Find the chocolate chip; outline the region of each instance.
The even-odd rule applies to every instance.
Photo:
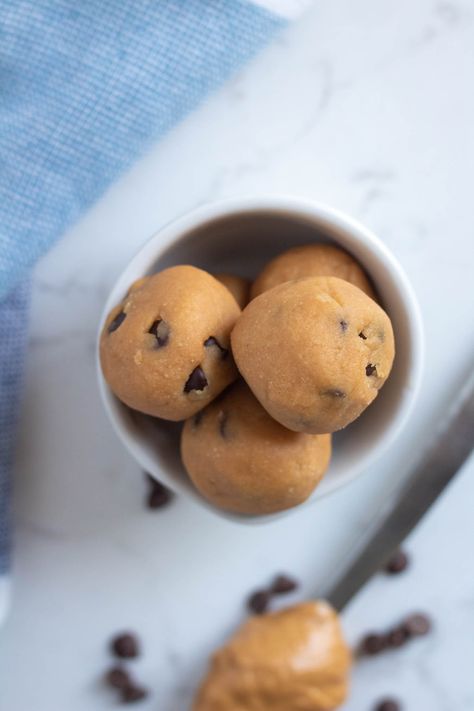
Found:
[[[276,576],[272,584],[271,589],[272,594],[284,594],[289,593],[295,591],[299,587],[299,583],[294,579],[284,574],[279,574],[281,575]]]
[[[377,703],[375,707],[374,711],[400,711],[401,707],[399,703],[393,699],[385,699]]]
[[[387,646],[387,640],[386,636],[381,634],[372,633],[365,636],[362,640],[360,646],[360,650],[362,654],[365,654],[370,656],[378,654],[384,650]]]
[[[127,317],[126,316],[125,312],[121,311],[115,317],[109,325],[108,328],[108,333],[111,333],[117,330],[125,319]]]
[[[326,390],[321,393],[322,396],[327,396],[338,399],[346,397],[346,393],[343,391],[339,389],[333,388]]]
[[[147,473],[146,474],[150,489],[147,498],[147,506],[151,509],[163,508],[171,502],[173,498],[173,494],[170,490]]]
[[[397,574],[403,571],[407,568],[409,561],[407,554],[401,550],[397,550],[391,557],[386,564],[385,571],[390,574]]]
[[[149,329],[148,332],[156,337],[157,345],[158,347],[162,347],[167,344],[169,339],[170,329],[168,325],[165,321],[161,320],[155,320],[152,325]]]
[[[226,431],[228,419],[229,416],[228,413],[222,410],[219,412],[217,417],[219,425],[219,432],[222,438],[226,440],[227,434],[227,429]]]
[[[429,633],[432,627],[431,619],[427,615],[420,613],[412,614],[403,622],[403,627],[409,637],[423,636]]]
[[[366,367],[366,375],[368,376],[372,376],[373,374],[377,375],[377,371],[376,366],[373,365],[369,363]]]
[[[111,642],[111,650],[118,658],[134,658],[140,655],[140,650],[138,638],[132,633],[122,633],[113,638]]]
[[[131,703],[140,701],[148,697],[149,693],[147,689],[134,684],[131,684],[123,689],[121,693],[121,698],[124,703]]]
[[[404,627],[397,627],[390,631],[386,637],[388,646],[393,648],[397,648],[403,645],[408,639],[408,635]]]
[[[344,320],[340,320],[340,325],[342,332],[344,332],[346,331],[348,327],[348,323]]]
[[[227,349],[220,345],[216,338],[211,336],[204,341],[204,346],[207,347],[217,346],[217,347],[221,352],[221,356],[223,359],[227,357],[228,353],[228,349]]]
[[[106,683],[113,688],[122,689],[130,685],[131,681],[128,672],[124,668],[119,666],[115,666],[110,669],[106,674],[104,678]]]
[[[361,332],[358,334],[361,339],[366,340],[367,340],[367,336],[362,332]]]
[[[267,610],[271,597],[271,593],[266,590],[257,591],[250,595],[247,602],[247,606],[250,611],[256,614],[263,614]]]
[[[197,366],[191,373],[184,387],[184,392],[188,393],[195,390],[198,391],[202,391],[208,384],[208,382],[204,372],[200,366]]]

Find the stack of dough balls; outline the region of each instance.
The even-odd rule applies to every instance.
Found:
[[[191,266],[174,266],[135,282],[106,319],[100,339],[100,355],[103,374],[113,393],[130,408],[157,418],[182,422],[181,454],[184,467],[197,490],[212,504],[228,511],[251,515],[267,514],[293,507],[308,499],[329,466],[332,433],[349,425],[370,405],[389,376],[394,356],[394,338],[390,319],[377,302],[373,287],[359,264],[348,253],[331,245],[315,244],[291,249],[268,263],[253,284],[232,274],[211,274]]]

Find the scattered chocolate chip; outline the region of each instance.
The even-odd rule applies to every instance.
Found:
[[[366,375],[368,376],[377,375],[377,371],[376,366],[373,365],[369,363],[366,367]]]
[[[407,568],[409,561],[407,554],[401,550],[397,550],[391,557],[386,564],[385,571],[390,574],[397,574],[403,571]]]
[[[147,498],[147,504],[149,508],[154,509],[162,508],[171,502],[173,498],[173,494],[170,490],[147,473],[146,475],[149,486],[149,492]]]
[[[346,397],[346,393],[340,389],[332,388],[322,392],[321,395],[326,396],[328,396],[334,398],[344,398]]]
[[[385,635],[374,633],[372,633],[365,636],[362,640],[360,646],[360,650],[362,654],[365,654],[370,656],[379,654],[386,649],[387,645],[387,639]]]
[[[288,576],[283,574],[279,574],[281,575],[276,576],[272,584],[271,589],[272,594],[284,594],[289,593],[295,591],[299,587],[299,583],[295,580]]]
[[[271,597],[271,593],[266,590],[255,591],[248,599],[247,604],[249,610],[256,614],[263,614],[267,610]]]
[[[108,333],[111,333],[117,330],[125,319],[127,317],[126,316],[125,312],[121,311],[115,317],[109,325],[108,328]]]
[[[201,410],[196,413],[193,417],[193,421],[192,421],[194,429],[195,428],[197,428],[200,424],[203,418],[204,412],[205,411]]]
[[[124,668],[119,666],[115,666],[110,669],[106,674],[104,678],[106,683],[113,688],[122,689],[130,685],[131,681],[128,672]]]
[[[113,638],[110,645],[111,646],[111,650],[118,658],[134,658],[140,655],[140,650],[138,638],[132,633],[127,632],[118,635]]]
[[[226,440],[227,434],[227,430],[228,416],[229,418],[228,412],[221,410],[218,414],[219,432],[222,438]]]
[[[340,325],[342,332],[344,332],[346,331],[348,327],[348,323],[344,320],[340,320]]]
[[[388,633],[386,638],[388,647],[397,648],[401,646],[406,642],[408,638],[408,634],[403,626],[395,628]]]
[[[361,339],[366,340],[367,340],[367,336],[362,332],[361,332],[358,334]]]
[[[165,321],[161,320],[155,320],[152,325],[147,332],[155,336],[157,343],[157,347],[162,347],[167,344],[169,339],[170,329],[168,325]]]
[[[406,632],[407,636],[414,637],[419,636],[423,636],[429,633],[432,627],[431,619],[426,615],[421,613],[417,613],[409,616],[403,623],[403,627]]]
[[[184,392],[188,393],[195,390],[202,391],[208,384],[208,382],[204,372],[200,366],[197,366],[191,373],[184,387]]]
[[[401,707],[399,703],[393,699],[385,699],[377,703],[375,707],[374,711],[400,711]]]
[[[228,354],[228,349],[227,349],[220,345],[216,338],[211,336],[204,341],[204,346],[207,347],[217,346],[218,348],[221,352],[221,356],[224,360]]]
[[[123,689],[121,693],[121,698],[124,703],[131,703],[140,701],[148,697],[149,693],[147,689],[134,684],[131,684]]]

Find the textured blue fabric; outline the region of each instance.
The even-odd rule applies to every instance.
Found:
[[[23,370],[23,361],[28,329],[27,321],[29,288],[26,282],[21,287],[17,287],[3,302],[0,311],[0,468],[0,575],[8,568],[10,556],[11,523],[10,518],[10,473],[12,465],[14,437],[18,417],[19,403],[19,395],[21,391],[21,381]]]
[[[0,299],[4,298],[15,284],[59,236],[143,151],[248,59],[284,25],[283,20],[243,0],[29,0],[0,0]],[[1,433],[0,490],[0,551],[4,550],[6,473],[10,465],[26,317],[25,296],[18,291],[0,305],[0,359],[1,369],[0,418]]]

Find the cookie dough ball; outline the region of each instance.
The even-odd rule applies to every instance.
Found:
[[[324,601],[302,603],[278,612],[254,617],[244,623],[231,640],[213,655],[208,673],[195,699],[193,711],[288,711],[293,708],[302,711],[332,711],[338,708],[347,697],[351,662],[350,651],[343,637],[337,613]]]
[[[268,263],[252,285],[251,294],[252,299],[264,292],[282,283],[292,280],[309,277],[334,276],[349,282],[355,285],[373,299],[375,299],[375,293],[367,276],[357,261],[347,252],[337,247],[327,244],[311,244],[293,248],[281,254]]]
[[[225,273],[215,274],[215,278],[223,284],[231,293],[242,310],[247,304],[249,300],[250,290],[250,282],[244,278],[234,275]]]
[[[247,514],[266,514],[295,506],[306,500],[319,482],[327,468],[331,452],[331,439],[329,435],[308,435],[289,431],[271,418],[258,402],[244,382],[239,382],[206,408],[185,423],[181,441],[181,452],[184,465],[193,483],[203,496],[217,506],[227,510]]]
[[[382,308],[355,286],[334,276],[303,279],[284,283],[262,294],[248,304],[232,331],[232,348],[238,368],[257,398],[270,415],[289,429],[309,433],[327,433],[341,429],[357,418],[374,399],[390,373],[394,356],[394,337],[390,320]]]
[[[100,338],[100,357],[103,374],[111,389],[120,400],[132,408],[153,416],[171,420],[181,420],[190,416],[205,406],[236,378],[237,374],[229,349],[230,332],[240,312],[238,305],[225,287],[205,271],[189,266],[176,266],[134,283],[123,301],[108,316]]]

